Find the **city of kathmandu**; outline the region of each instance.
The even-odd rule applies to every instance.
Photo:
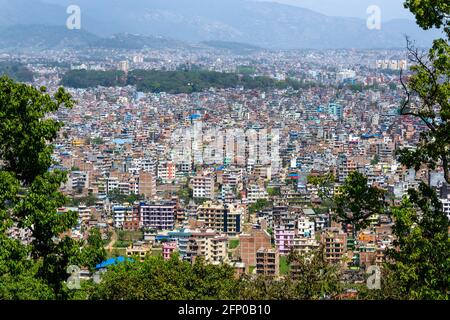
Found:
[[[270,315],[270,301],[341,300],[448,300],[450,293],[450,0],[91,0],[0,0],[0,300],[56,300],[235,301],[228,314]],[[212,317],[220,311],[186,303],[172,313]],[[240,301],[257,303],[251,307],[240,305]]]

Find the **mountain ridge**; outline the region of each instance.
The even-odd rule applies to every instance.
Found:
[[[104,38],[123,33],[140,34],[144,36],[158,36],[193,43],[212,41],[220,41],[240,43],[271,49],[284,49],[383,48],[404,47],[404,34],[408,34],[420,46],[429,46],[437,35],[437,31],[422,31],[412,20],[398,19],[383,23],[381,30],[368,30],[365,19],[326,16],[311,10],[289,5],[269,2],[258,2],[242,0],[189,0],[189,6],[185,0],[152,0],[151,2],[142,0],[107,0],[78,0],[82,15],[82,29],[88,32]],[[68,0],[55,1],[29,0],[0,0],[0,5],[8,6],[7,10],[0,11],[0,25],[13,27],[17,21],[28,22],[13,16],[28,3],[36,11],[35,15],[41,17],[42,25],[64,25],[68,15],[64,6],[72,3]],[[33,14],[29,19],[34,24],[38,24]],[[10,16],[6,18],[4,12],[8,12]],[[39,9],[40,2],[44,7]]]

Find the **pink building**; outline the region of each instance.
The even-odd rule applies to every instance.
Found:
[[[172,254],[177,248],[177,244],[178,243],[174,242],[163,243],[163,254],[164,260],[169,260]]]
[[[293,247],[295,234],[295,230],[291,230],[287,229],[283,226],[278,226],[280,227],[276,227],[274,231],[275,241],[276,248],[277,248],[280,255],[288,255],[292,247]]]

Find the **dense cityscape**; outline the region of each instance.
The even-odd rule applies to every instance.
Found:
[[[70,283],[100,283],[99,275],[124,266],[161,260],[172,264],[173,258],[193,266],[224,266],[233,279],[270,279],[276,283],[304,277],[307,273],[304,259],[318,259],[331,270],[342,287],[333,292],[322,289],[307,298],[329,299],[378,298],[370,290],[379,291],[383,266],[394,259],[390,252],[400,247],[394,210],[409,210],[405,198],[415,199],[409,190],[422,190],[421,185],[428,185],[439,201],[439,211],[450,220],[450,189],[447,167],[440,165],[426,165],[426,155],[420,165],[406,165],[400,150],[415,150],[423,141],[431,120],[448,125],[448,116],[418,116],[403,111],[410,94],[405,84],[414,75],[415,55],[404,40],[396,49],[322,49],[275,50],[235,43],[219,42],[151,48],[84,48],[65,50],[0,50],[0,73],[57,97],[62,85],[74,103],[51,110],[43,118],[63,123],[52,142],[50,172],[63,172],[67,177],[57,188],[65,196],[62,203],[57,202],[57,216],[76,212],[76,222],[60,235],[91,245],[93,233],[98,236],[100,254],[88,263],[70,263],[77,268],[62,273],[73,278],[65,284],[69,291],[84,291]],[[7,236],[26,246],[36,245],[35,229],[13,222],[7,229]],[[270,294],[253,296],[240,292],[238,298],[275,299]],[[7,150],[0,134],[0,156],[6,165]],[[375,193],[384,205],[368,205]],[[441,287],[446,289],[439,298],[448,299],[448,280]],[[117,298],[118,291],[100,298]],[[420,94],[412,103],[416,108],[420,103]],[[0,120],[8,116],[0,110]],[[0,197],[7,207],[9,199]],[[363,199],[355,199],[353,191]],[[364,211],[364,219],[356,219]],[[448,259],[443,274],[448,271]]]

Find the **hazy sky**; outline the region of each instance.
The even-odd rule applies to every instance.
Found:
[[[277,2],[286,4],[295,5],[306,8],[331,16],[332,16],[367,18],[366,9],[372,5],[377,5],[381,8],[382,20],[386,21],[392,19],[405,18],[414,20],[413,15],[408,10],[403,7],[404,0],[249,0],[252,1],[264,1]],[[66,2],[68,1],[54,0],[43,0],[46,2],[57,3]],[[189,0],[185,0],[186,4],[189,5]],[[74,0],[70,3],[76,3],[76,0]],[[145,0],[150,3],[153,0]],[[124,2],[128,0],[120,0]],[[132,5],[132,1],[130,1],[130,5]]]
[[[409,11],[403,7],[404,0],[256,0],[259,1],[265,1],[278,2],[292,5],[296,5],[316,11],[327,15],[334,16],[356,17],[363,18],[367,17],[366,10],[371,5],[378,5],[381,10],[383,20],[388,20],[400,18],[404,18],[413,19],[413,17]]]

